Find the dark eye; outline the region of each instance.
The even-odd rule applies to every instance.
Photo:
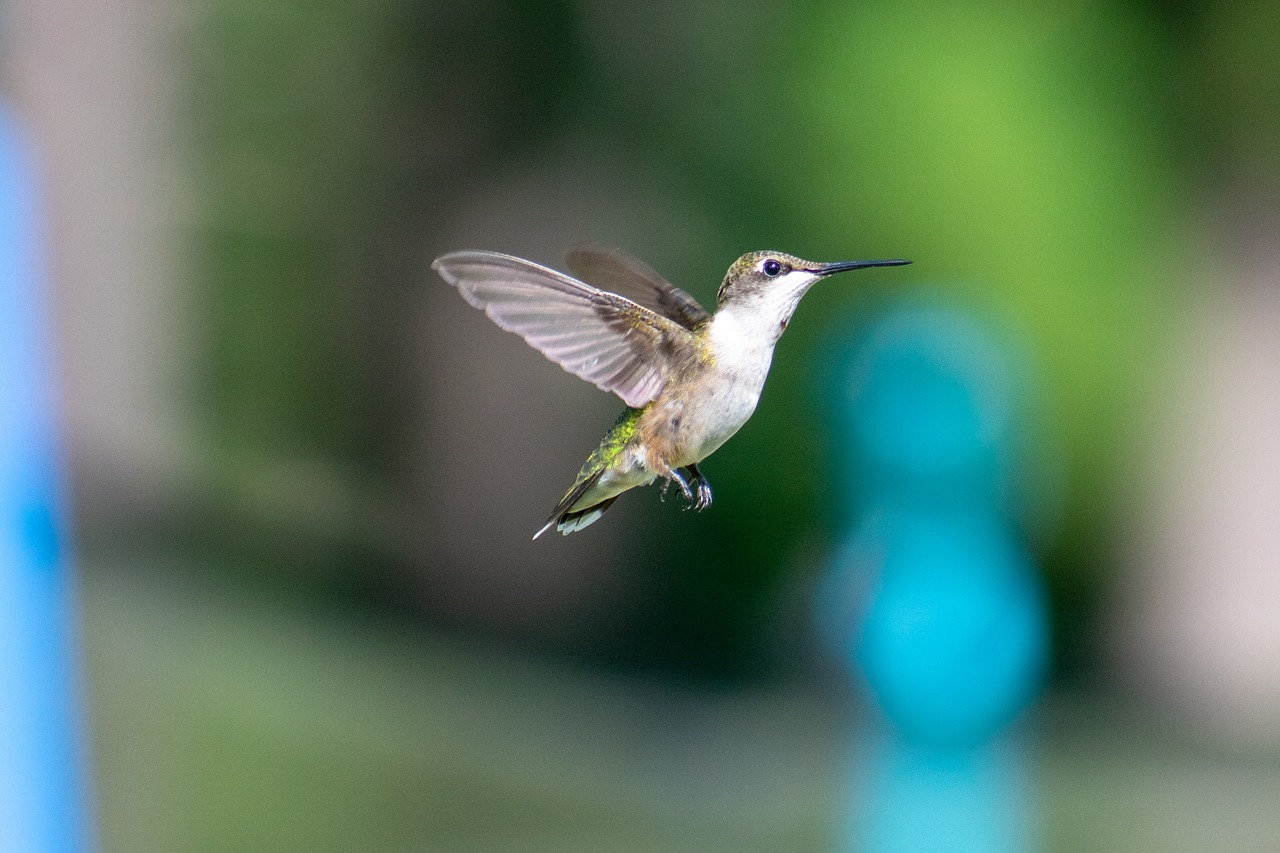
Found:
[[[777,260],[769,259],[762,264],[762,270],[767,277],[775,277],[781,272],[782,268],[781,264]]]

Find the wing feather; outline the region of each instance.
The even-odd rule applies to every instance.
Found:
[[[654,399],[664,387],[671,352],[694,345],[690,328],[626,297],[598,289],[566,275],[518,257],[491,252],[468,251],[446,254],[436,259],[432,265],[448,283],[456,287],[469,304],[484,311],[499,327],[515,333],[567,371],[619,396],[630,407],[640,407]]]
[[[567,267],[581,279],[602,290],[615,293],[678,323],[691,331],[696,330],[710,320],[711,315],[688,293],[676,287],[642,261],[620,250],[593,246],[581,246],[570,250],[565,257]]]

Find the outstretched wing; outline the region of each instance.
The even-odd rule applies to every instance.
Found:
[[[564,274],[520,258],[494,252],[466,251],[447,254],[436,259],[432,265],[449,284],[454,285],[471,305],[481,309],[502,328],[520,335],[524,340],[567,371],[617,395],[630,407],[640,407],[654,399],[665,385],[667,368],[675,351],[694,345],[690,331],[626,298],[597,289]]]
[[[688,293],[676,287],[643,262],[620,250],[591,246],[581,246],[570,250],[565,257],[566,264],[573,273],[596,287],[606,291],[611,291],[676,322],[690,330],[696,330],[710,320],[711,315]]]

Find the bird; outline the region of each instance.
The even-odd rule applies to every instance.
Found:
[[[642,261],[620,250],[581,245],[566,253],[565,264],[573,276],[512,255],[489,251],[455,251],[436,257],[431,266],[473,306],[481,310],[501,328],[514,333],[566,371],[618,396],[626,406],[533,539],[554,527],[563,536],[595,523],[625,491],[664,479],[663,494],[675,482],[689,507],[702,511],[712,504],[712,487],[698,465],[743,427],[757,407],[777,342],[787,328],[802,297],[819,281],[849,270],[910,264],[905,259],[815,262],[777,251],[751,251],[730,265],[717,292],[717,308],[713,314]]]

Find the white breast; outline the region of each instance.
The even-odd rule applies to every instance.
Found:
[[[747,373],[758,377],[761,384],[769,368],[773,352],[781,331],[779,323],[768,316],[755,311],[746,311],[728,306],[714,316],[709,329],[709,339],[718,370]]]
[[[754,327],[750,319],[744,320],[736,311],[722,309],[713,319],[708,332],[714,363],[711,373],[696,400],[684,412],[684,433],[688,442],[684,452],[690,457],[681,463],[700,461],[719,447],[745,424],[756,408],[771,362],[776,336]]]
[[[708,340],[713,361],[708,382],[703,384],[683,412],[683,454],[689,456],[677,464],[701,461],[741,428],[754,412],[769,371],[775,346],[803,294],[819,277],[807,271],[796,270],[780,278],[770,287],[749,295],[746,300],[723,305],[712,318],[708,331]]]

